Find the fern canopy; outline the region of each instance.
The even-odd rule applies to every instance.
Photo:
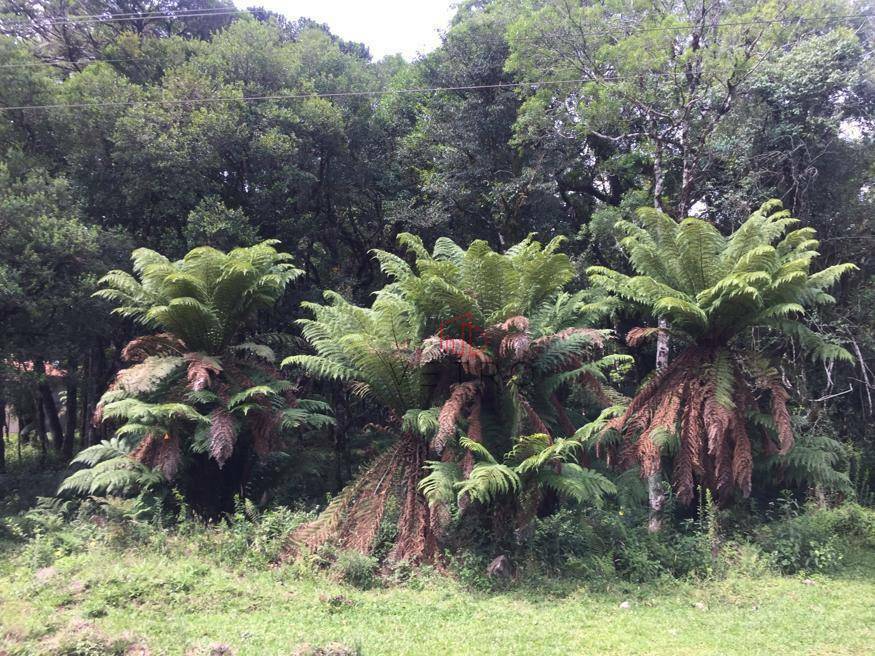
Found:
[[[291,255],[276,250],[277,241],[269,240],[253,246],[235,249],[226,253],[210,247],[195,248],[181,260],[172,262],[157,252],[142,248],[132,252],[134,275],[114,269],[99,281],[104,287],[94,295],[117,304],[114,313],[133,320],[145,327],[170,333],[184,342],[189,350],[217,354],[229,347],[248,318],[261,309],[272,307],[283,293],[287,285],[303,273],[289,262]]]
[[[593,285],[668,322],[673,330],[689,342],[703,346],[728,345],[754,327],[766,329],[799,340],[801,347],[813,357],[824,360],[850,359],[850,354],[838,345],[806,328],[802,322],[808,309],[835,301],[826,291],[848,272],[857,268],[852,264],[839,264],[817,272],[811,271],[819,245],[811,228],[796,228],[797,221],[775,200],[766,203],[729,236],[723,236],[716,227],[700,219],[688,218],[679,222],[653,208],[640,208],[637,222],[621,220],[615,226],[622,237],[620,243],[636,275],[628,275],[603,267],[589,267],[588,274]]]

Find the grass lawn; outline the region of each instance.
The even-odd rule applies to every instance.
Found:
[[[551,654],[782,655],[875,654],[875,552],[855,552],[836,575],[815,577],[741,576],[706,582],[670,582],[641,586],[620,584],[596,591],[580,585],[547,594],[531,587],[490,594],[472,592],[438,575],[401,586],[363,591],[316,576],[297,576],[294,568],[237,571],[216,565],[205,549],[114,548],[98,542],[76,554],[59,557],[50,568],[31,568],[8,544],[0,565],[0,655],[209,654],[212,643],[227,644],[236,656],[291,655],[301,643],[323,644],[336,641],[359,647],[365,656],[396,654],[505,654],[546,656]],[[137,642],[129,651],[98,650],[89,635]],[[77,651],[62,646],[78,643]]]

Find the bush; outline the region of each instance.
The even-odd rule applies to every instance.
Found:
[[[354,550],[342,550],[337,552],[336,558],[331,566],[332,573],[339,579],[360,589],[368,589],[374,586],[378,580],[376,572],[378,564],[377,559]]]
[[[601,579],[617,577],[638,583],[670,575],[678,577],[709,572],[712,565],[709,535],[695,523],[689,522],[679,529],[668,527],[659,534],[647,533],[640,516],[628,516],[622,511],[589,511],[585,513],[561,510],[552,516],[537,520],[531,543],[530,561],[549,573]]]
[[[237,500],[235,514],[228,518],[227,523],[216,527],[220,559],[231,564],[243,563],[256,567],[263,567],[279,559],[286,544],[286,538],[295,529],[303,523],[312,519],[312,514],[284,507],[259,512],[250,501]]]
[[[566,573],[570,565],[574,570],[582,565],[586,569],[585,560],[606,555],[608,546],[581,514],[568,509],[562,509],[553,515],[535,520],[531,546],[535,561],[542,567],[552,573]]]
[[[445,554],[449,562],[450,569],[459,582],[468,588],[482,592],[490,592],[507,583],[502,579],[495,579],[487,575],[486,571],[491,559],[487,555],[471,549],[464,549],[456,552],[449,552]]]
[[[835,508],[806,507],[802,513],[764,526],[755,532],[755,541],[770,556],[775,567],[784,573],[831,571],[837,568],[849,548],[854,544],[873,546],[875,542],[875,513],[855,504],[846,504]]]

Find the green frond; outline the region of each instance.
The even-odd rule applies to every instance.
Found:
[[[850,263],[844,263],[828,267],[810,276],[809,282],[812,287],[819,290],[823,290],[836,284],[844,274],[854,271],[858,271],[859,267]]]
[[[435,242],[433,253],[434,259],[444,259],[448,260],[456,267],[461,268],[464,260],[465,250],[447,237],[439,237]]]
[[[267,362],[274,363],[276,359],[276,355],[273,349],[266,345],[249,341],[230,347],[230,351],[242,354],[250,354]]]
[[[804,352],[814,360],[825,362],[838,361],[853,362],[854,358],[847,350],[835,342],[820,334],[816,333],[798,321],[777,319],[763,323],[790,337],[797,339]]]
[[[382,272],[398,281],[402,281],[410,277],[413,273],[409,265],[401,258],[391,253],[374,248],[371,252],[380,264],[380,268]]]
[[[317,429],[327,428],[336,425],[336,420],[332,416],[304,408],[300,407],[286,409],[282,413],[282,428],[289,430],[294,430],[306,427]]]
[[[518,438],[514,450],[508,455],[509,459],[525,454],[527,449],[533,453],[514,466],[515,471],[522,476],[526,474],[541,470],[547,463],[556,462],[564,463],[572,461],[576,458],[576,454],[582,449],[581,443],[575,439],[558,438],[550,445],[549,437],[545,435],[535,435]]]
[[[733,397],[735,382],[735,369],[730,352],[726,349],[719,349],[713,361],[705,366],[705,374],[710,382],[714,397],[718,403],[726,409],[731,410],[735,408]]]
[[[406,431],[411,431],[425,438],[431,438],[439,427],[438,418],[439,408],[431,408],[423,410],[417,408],[406,411],[402,419],[402,429]]]
[[[99,281],[106,288],[96,292],[97,296],[118,304],[115,312],[151,328],[160,328],[177,336],[192,350],[215,354],[225,348],[255,311],[276,302],[288,283],[303,273],[287,262],[289,255],[275,251],[274,242],[267,241],[248,248],[235,249],[227,254],[209,247],[194,248],[180,262],[170,262],[166,257],[147,249],[137,249],[132,254],[134,276],[114,270]]]
[[[233,410],[247,402],[257,399],[273,399],[280,394],[271,385],[258,385],[247,388],[235,394],[228,400],[227,404],[228,410]]]
[[[158,424],[165,425],[175,420],[182,420],[197,423],[209,423],[208,418],[197,412],[192,406],[181,403],[150,403],[132,398],[127,398],[105,405],[103,412],[104,419],[119,419],[141,424],[154,425]]]
[[[473,501],[488,504],[499,497],[517,493],[521,490],[522,484],[518,475],[511,468],[506,465],[493,462],[480,462],[474,466],[468,478],[457,483],[457,498],[466,496]]]
[[[311,412],[325,414],[329,414],[333,413],[333,407],[327,402],[315,399],[309,399],[305,398],[297,400],[297,407],[304,410]]]
[[[124,442],[116,438],[102,441],[98,444],[89,447],[83,450],[76,455],[71,462],[71,464],[82,464],[92,467],[100,462],[114,458],[125,456],[129,453],[130,449],[126,446]]]
[[[680,447],[680,437],[676,431],[666,429],[665,427],[658,427],[649,433],[649,437],[661,454],[673,456],[677,454]]]
[[[587,272],[593,286],[620,301],[625,301],[668,321],[674,330],[685,333],[691,342],[705,345],[728,344],[753,326],[778,325],[789,318],[804,316],[806,308],[833,300],[824,290],[856,267],[843,263],[812,274],[811,265],[818,252],[813,230],[806,228],[787,231],[798,222],[775,201],[769,201],[755,212],[732,234],[725,238],[712,224],[691,217],[678,223],[651,207],[639,211],[639,225],[628,221],[619,221],[615,227],[623,236],[621,243],[632,266],[639,275],[631,277],[604,267],[590,267]],[[816,358],[839,358],[845,355],[838,346],[811,341]]]
[[[537,476],[540,484],[553,490],[561,496],[575,501],[579,503],[600,503],[605,495],[612,495],[617,494],[617,486],[603,475],[591,469],[586,469],[575,463],[562,463],[558,472],[550,469],[541,470]]]
[[[426,461],[424,468],[430,473],[418,482],[418,489],[425,497],[431,507],[438,505],[449,505],[456,500],[456,490],[462,478],[461,468],[456,462],[432,461]]]
[[[120,438],[112,438],[84,450],[75,457],[72,463],[86,465],[84,469],[79,469],[65,479],[58,488],[57,494],[62,496],[70,494],[79,496],[98,495],[116,495],[125,494],[133,491],[149,489],[161,484],[164,480],[161,475],[129,457],[130,447]]]
[[[350,380],[354,378],[356,374],[355,370],[328,358],[316,355],[296,355],[285,358],[281,364],[282,367],[291,366],[296,366],[300,367],[315,378],[335,380]]]
[[[615,405],[603,409],[595,420],[584,425],[575,432],[573,439],[583,444],[589,445],[598,440],[601,436],[607,425],[610,420],[620,416],[625,412],[627,406],[619,405]]]
[[[426,261],[432,258],[420,238],[410,233],[399,233],[397,240],[398,244],[414,254],[418,260]]]
[[[847,449],[841,442],[824,435],[808,435],[800,436],[790,451],[784,455],[776,454],[766,459],[765,466],[769,469],[778,471],[786,482],[801,486],[818,486],[827,491],[853,495],[854,486],[842,466],[847,460]]]
[[[480,443],[465,436],[459,436],[459,445],[468,450],[488,463],[492,464],[496,464],[497,462],[487,448]]]

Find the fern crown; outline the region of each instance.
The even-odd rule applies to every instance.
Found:
[[[847,272],[857,269],[853,264],[838,264],[813,273],[812,262],[818,255],[814,229],[795,227],[798,222],[775,200],[766,203],[727,238],[711,224],[694,217],[678,222],[654,208],[640,208],[637,222],[619,221],[615,226],[623,236],[620,243],[637,275],[631,276],[600,266],[590,267],[587,272],[592,283],[616,296],[644,307],[670,323],[673,330],[682,333],[692,342],[705,346],[726,344],[752,326],[764,326],[798,339],[806,350],[819,359],[849,359],[845,350],[810,331],[801,320],[808,308],[835,301],[826,291]]]

